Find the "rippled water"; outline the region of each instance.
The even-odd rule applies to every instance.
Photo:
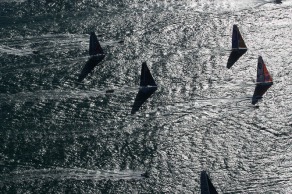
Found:
[[[47,0],[38,1],[26,0],[12,1],[0,0],[0,164],[0,190],[4,193],[198,193],[200,189],[200,171],[207,170],[218,193],[292,193],[292,148],[291,73],[292,63],[291,58],[292,0],[284,0],[280,5],[267,0],[214,0],[158,1],[129,0],[117,1],[106,0],[100,1],[86,0],[64,1],[57,3]],[[146,61],[159,88],[135,115],[130,113],[138,90],[140,69],[142,61]],[[274,80],[274,84],[265,95],[258,108],[251,107],[251,97],[253,93],[258,55],[262,56]],[[80,71],[88,60],[88,43],[90,31],[96,31],[107,56],[81,84],[76,84]],[[226,67],[231,45],[231,28],[237,23],[249,49],[230,70]],[[151,176],[145,179],[139,175],[147,170]],[[106,93],[109,89],[115,92]]]

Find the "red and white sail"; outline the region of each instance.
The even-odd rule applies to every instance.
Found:
[[[257,78],[256,82],[259,83],[272,83],[273,81],[271,76],[268,71],[266,66],[261,56],[259,56],[258,59],[257,74]]]

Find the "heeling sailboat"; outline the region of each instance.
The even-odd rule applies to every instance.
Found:
[[[84,80],[89,73],[93,71],[93,70],[105,57],[104,51],[103,50],[94,32],[91,32],[90,36],[89,45],[89,53],[90,57],[89,59],[84,66],[80,73],[77,81],[80,82]]]
[[[232,65],[247,51],[247,49],[246,45],[244,41],[237,25],[233,25],[232,40],[232,51],[228,59],[227,66],[228,69],[231,68]]]
[[[141,73],[140,82],[140,87],[146,87],[148,86],[157,87],[157,85],[152,76],[148,67],[147,66],[146,62],[143,62],[142,65]]]
[[[275,0],[276,5],[277,4],[281,4],[282,2],[282,0]]]
[[[143,62],[142,65],[140,80],[140,87],[135,99],[134,102],[131,112],[131,114],[133,114],[139,110],[139,109],[143,104],[157,89],[157,85],[151,74],[149,69],[147,66],[146,62]]]
[[[104,55],[103,49],[102,48],[99,42],[95,33],[93,32],[92,31],[90,35],[89,50],[89,55]]]
[[[267,68],[261,56],[258,57],[257,74],[256,86],[252,99],[252,103],[253,105],[257,103],[259,99],[263,98],[262,97],[266,92],[273,84],[273,80],[267,69]]]

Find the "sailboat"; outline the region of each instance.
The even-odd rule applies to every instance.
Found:
[[[99,42],[95,33],[93,32],[91,32],[90,36],[89,49],[89,53],[90,57],[92,55],[104,55],[103,49],[102,48]]]
[[[242,37],[238,27],[236,26],[238,25],[233,25],[232,42],[232,50],[230,55],[228,59],[227,66],[228,69],[232,67],[232,66],[247,50],[247,49],[246,45]]]
[[[282,2],[282,0],[275,0],[276,5],[277,4],[281,4]]]
[[[207,171],[202,171],[201,174],[201,194],[218,194],[218,193],[212,183],[209,177],[206,172]]]
[[[140,80],[140,87],[137,95],[136,96],[132,109],[131,114],[133,114],[139,110],[139,109],[142,105],[157,89],[157,85],[151,74],[149,69],[147,66],[146,62],[143,62],[142,65]]]
[[[147,65],[145,61],[144,63],[143,61],[142,66],[140,80],[140,87],[141,89],[145,89],[149,87],[153,87],[157,88],[157,85],[153,78]]]
[[[89,53],[90,57],[86,64],[84,66],[80,73],[78,78],[78,82],[81,82],[89,73],[93,71],[94,67],[96,66],[105,58],[105,54],[94,32],[91,32],[89,43]]]
[[[252,99],[252,103],[253,105],[257,103],[259,99],[263,98],[262,97],[266,92],[273,84],[273,81],[271,76],[268,71],[266,66],[261,56],[258,57],[257,74],[256,86]]]

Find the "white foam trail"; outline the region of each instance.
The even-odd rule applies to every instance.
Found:
[[[56,168],[33,169],[31,170],[22,170],[16,171],[6,175],[3,175],[3,177],[6,181],[10,179],[13,179],[9,181],[24,181],[36,179],[38,180],[41,179],[60,179],[64,180],[64,179],[87,180],[105,180],[103,179],[109,180],[107,179],[114,180],[123,180],[140,179],[144,178],[140,175],[144,172],[140,171],[124,170],[125,171],[112,170],[114,171],[100,170],[94,170],[79,168],[62,168],[58,167]]]
[[[115,87],[113,88],[97,88],[89,90],[65,90],[61,89],[46,91],[48,90],[41,90],[34,92],[22,92],[14,94],[0,94],[0,100],[3,101],[5,100],[7,103],[24,102],[39,100],[60,100],[66,98],[71,99],[69,98],[78,99],[87,99],[91,97],[101,96],[108,95],[114,95],[118,93],[122,93],[126,92],[129,93],[133,93],[138,92],[139,88],[140,87],[121,87],[116,89]]]
[[[206,1],[202,0],[194,1],[190,0],[188,1],[187,2],[189,7],[193,8],[194,9],[199,12],[206,13],[220,13],[234,11],[238,11],[242,10],[255,8],[267,4],[273,4],[276,2],[273,0],[246,0],[242,1],[234,0],[222,0]],[[285,3],[284,0],[283,3]]]
[[[5,3],[3,2],[8,3],[16,2],[21,3],[26,1],[28,0],[0,0],[0,3]]]
[[[25,48],[21,49],[17,49],[6,46],[0,46],[0,53],[10,54],[12,55],[23,56],[33,54],[33,51],[34,50]]]

